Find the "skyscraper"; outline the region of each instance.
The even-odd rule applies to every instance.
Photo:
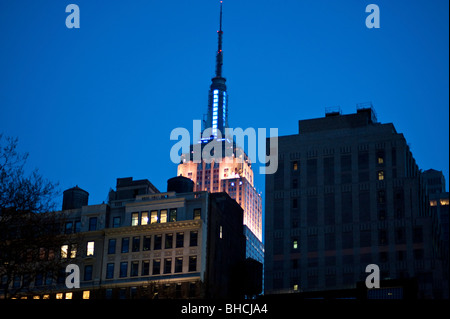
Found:
[[[250,159],[244,151],[234,141],[224,138],[225,130],[228,126],[228,113],[226,80],[222,75],[223,58],[222,41],[223,36],[222,25],[222,2],[220,2],[220,20],[218,34],[218,46],[216,57],[215,77],[212,78],[208,98],[207,116],[204,121],[203,138],[199,137],[198,147],[191,146],[190,152],[181,156],[181,162],[178,166],[178,174],[189,178],[194,181],[194,191],[226,192],[241,205],[244,210],[244,227],[247,240],[247,257],[251,257],[263,263],[262,226],[262,201],[261,196],[256,190],[253,183],[253,172]],[[201,153],[205,146],[212,146],[223,149],[222,157],[209,159],[201,158],[201,162],[194,161],[196,151]]]
[[[371,105],[359,105],[356,114],[343,115],[339,112],[327,112],[326,117],[299,121],[299,134],[278,137],[279,155],[278,170],[275,174],[266,175],[265,280],[265,291],[270,294],[293,292],[341,291],[353,289],[367,277],[366,266],[373,263],[379,266],[381,280],[415,280],[417,284],[417,298],[443,298],[446,294],[440,252],[436,248],[440,247],[438,234],[433,230],[433,217],[427,207],[426,192],[421,180],[422,175],[404,136],[396,131],[393,123],[379,123]],[[398,288],[405,295],[411,290]],[[395,295],[386,293],[384,297],[390,298]]]

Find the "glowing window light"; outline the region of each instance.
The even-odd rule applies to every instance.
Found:
[[[86,255],[89,256],[93,256],[94,254],[94,248],[95,242],[93,241],[91,241],[87,243],[87,251]]]
[[[214,94],[218,94],[219,93],[219,89],[218,91],[217,89],[213,91]]]

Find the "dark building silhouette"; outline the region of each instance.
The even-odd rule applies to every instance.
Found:
[[[89,193],[86,191],[80,188],[79,188],[77,184],[75,187],[68,189],[63,192],[63,200],[62,209],[64,210],[81,208],[83,206],[88,205],[88,203]]]
[[[194,188],[194,182],[190,179],[182,176],[178,176],[173,178],[172,178],[167,181],[167,191],[169,192],[173,191],[177,193],[182,193],[193,192]]]
[[[265,290],[268,294],[297,292],[310,293],[316,291],[342,291],[346,289],[355,289],[358,282],[364,282],[367,275],[365,269],[368,264],[377,264],[381,272],[381,280],[414,279],[417,283],[417,298],[434,298],[445,297],[447,283],[443,282],[443,266],[438,248],[440,239],[434,228],[422,176],[403,134],[397,132],[392,123],[379,123],[371,104],[358,105],[356,114],[342,115],[340,111],[328,111],[325,117],[299,121],[299,134],[278,137],[279,157],[278,171],[272,175],[266,175],[265,262]]]

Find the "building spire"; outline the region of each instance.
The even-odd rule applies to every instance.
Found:
[[[223,33],[222,28],[222,1],[220,1],[220,22],[218,34],[218,49],[216,57],[216,77],[222,77],[223,54],[222,51],[222,37]]]
[[[226,80],[222,75],[223,56],[222,47],[222,1],[220,1],[220,15],[218,35],[218,47],[216,57],[216,65],[215,76],[211,80],[212,82],[210,86],[208,104],[208,111],[206,119],[204,122],[204,129],[211,128],[212,132],[211,137],[216,138],[219,136],[218,131],[223,135],[225,134],[225,128],[228,127],[228,115],[227,102],[228,98],[227,93]],[[210,141],[210,138],[206,139]]]

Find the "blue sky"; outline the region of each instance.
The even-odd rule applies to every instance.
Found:
[[[173,1],[15,0],[0,0],[0,130],[4,135],[18,136],[21,150],[29,152],[28,168],[36,168],[51,181],[59,181],[61,190],[78,185],[90,193],[90,205],[105,201],[110,187],[115,187],[117,177],[146,178],[164,192],[167,179],[176,175],[176,165],[170,161],[169,152],[175,141],[169,141],[170,132],[177,127],[192,129],[192,119],[200,119],[206,113],[208,90],[214,71],[219,5],[217,0]],[[404,134],[421,169],[433,168],[444,171],[448,190],[449,168],[449,84],[448,1],[340,0],[305,1],[293,0],[224,0],[224,62],[223,73],[227,80],[229,99],[229,119],[231,127],[278,128],[280,135],[297,134],[298,120],[324,116],[326,107],[339,105],[344,114],[355,113],[356,103],[372,101],[381,123],[393,122],[398,132]],[[365,6],[373,2],[380,7],[381,29],[367,29]],[[80,9],[80,29],[69,29],[65,27],[66,5],[76,3]],[[264,177],[256,175],[256,188],[264,192]]]

